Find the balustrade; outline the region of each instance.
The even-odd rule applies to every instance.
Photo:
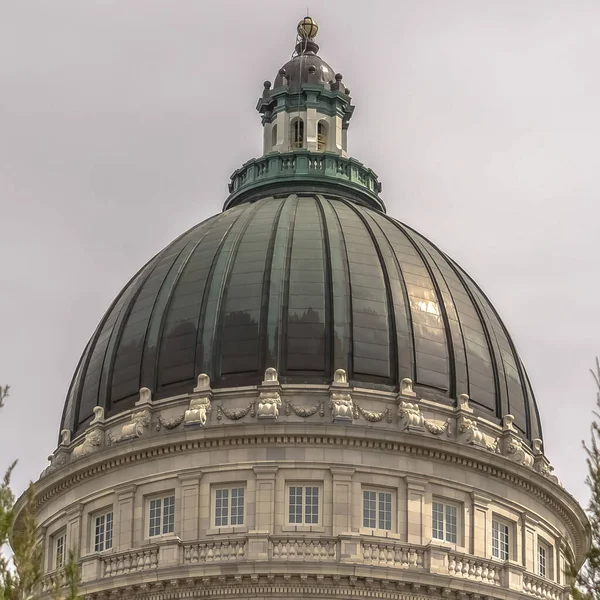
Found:
[[[382,542],[373,542],[367,543],[361,543],[363,560],[367,563],[373,565],[406,568],[423,568],[424,564],[424,550],[420,548],[413,548],[405,545]]]
[[[146,550],[130,551],[106,558],[102,560],[102,577],[109,577],[157,568],[158,564],[158,548]]]
[[[337,544],[336,540],[318,539],[307,539],[303,538],[297,539],[286,539],[272,540],[272,553],[273,559],[292,559],[315,560],[325,560],[332,561],[337,558]]]
[[[241,560],[245,557],[246,551],[246,540],[235,540],[231,541],[221,541],[187,544],[183,546],[183,560],[184,564],[193,564],[197,563]]]
[[[525,574],[523,578],[523,591],[527,594],[535,597],[541,600],[561,600],[563,590],[560,586],[541,577],[529,574]]]
[[[495,585],[503,585],[502,577],[503,567],[493,562],[460,554],[449,554],[448,559],[448,572],[452,575]]]

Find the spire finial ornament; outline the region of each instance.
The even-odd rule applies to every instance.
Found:
[[[303,39],[303,40],[307,39],[312,40],[316,37],[319,28],[317,22],[309,16],[306,16],[298,23],[297,30],[299,37]]]

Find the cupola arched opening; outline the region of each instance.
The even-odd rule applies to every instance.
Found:
[[[292,143],[292,148],[295,149],[304,148],[304,121],[298,117],[293,119],[291,123],[292,133],[291,137]]]
[[[277,125],[276,123],[272,125],[271,134],[271,149],[274,149],[277,145]]]
[[[317,151],[325,151],[327,148],[327,140],[328,126],[325,121],[319,121],[317,127]]]

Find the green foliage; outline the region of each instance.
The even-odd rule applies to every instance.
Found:
[[[573,578],[573,595],[576,600],[600,600],[600,361],[596,358],[596,371],[592,370],[592,374],[598,387],[597,402],[598,411],[593,413],[595,418],[591,426],[591,440],[589,444],[583,443],[587,456],[588,475],[586,483],[590,490],[591,496],[587,512],[590,523],[591,547],[586,555],[586,561],[578,574],[575,568],[571,567],[571,574]]]
[[[70,549],[64,566],[58,574],[54,581],[53,596],[54,600],[77,600],[80,578],[80,571],[76,553]]]
[[[16,464],[16,460],[8,469],[0,485],[0,600],[33,600],[38,597],[42,573],[43,557],[42,545],[39,540],[35,514],[36,503],[34,485],[30,485],[24,497],[18,519],[16,521],[15,498],[10,486],[10,479]],[[63,600],[76,600],[79,577],[77,559],[71,554],[65,569],[65,582],[68,592]],[[9,386],[0,387],[0,408],[4,406],[4,400],[8,397]]]
[[[0,408],[4,406],[4,402],[7,397],[9,396],[10,386],[0,386]]]

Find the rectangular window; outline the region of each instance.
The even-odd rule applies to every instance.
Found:
[[[392,496],[391,492],[380,491],[376,490],[363,490],[363,527],[373,529],[388,530],[392,530]]]
[[[245,491],[243,487],[234,487],[230,488],[220,488],[215,490],[214,499],[215,512],[214,523],[215,527],[239,526],[244,524],[244,501]]]
[[[162,498],[157,498],[149,500],[149,538],[174,532],[174,519],[175,499],[173,495]]]
[[[97,552],[101,552],[112,548],[113,532],[113,511],[95,517],[94,521],[95,525],[94,530],[94,550]]]
[[[65,565],[66,547],[66,532],[55,537],[54,547],[55,551],[55,568],[61,568]]]
[[[296,485],[289,487],[288,518],[289,524],[310,525],[319,523],[319,492],[320,488],[317,486],[308,486]]]
[[[493,557],[503,560],[508,560],[509,556],[509,532],[510,526],[504,522],[494,518],[492,522],[492,553]]]
[[[449,504],[439,501],[433,501],[432,506],[432,538],[456,544],[458,543],[458,515],[459,513],[457,505]]]

